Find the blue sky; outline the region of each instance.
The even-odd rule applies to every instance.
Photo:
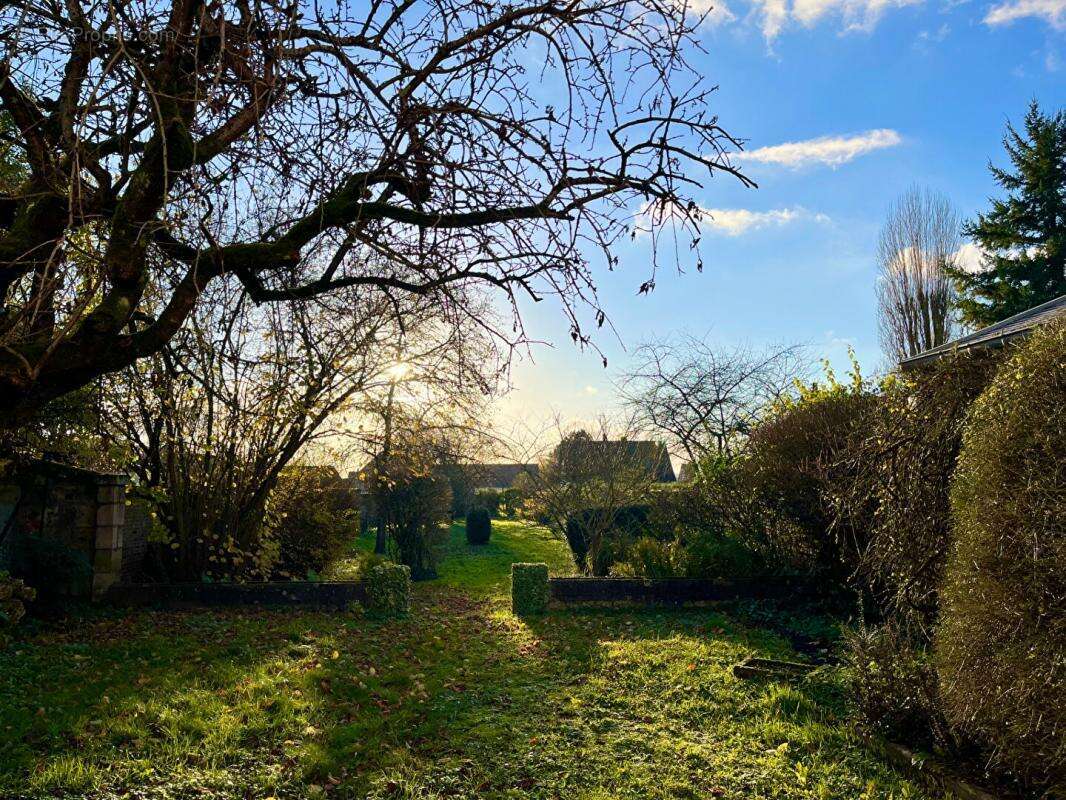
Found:
[[[995,189],[986,162],[1004,163],[1001,141],[1007,119],[1020,122],[1032,97],[1051,110],[1066,105],[1066,0],[924,0],[758,0],[728,0],[728,14],[719,3],[699,32],[705,52],[694,60],[710,83],[720,85],[714,107],[726,129],[747,141],[744,168],[760,188],[745,190],[726,175],[712,181],[697,199],[708,209],[719,209],[703,232],[704,273],[662,274],[652,295],[636,297],[636,288],[647,275],[648,237],[620,249],[621,270],[599,274],[600,297],[619,335],[601,334],[597,341],[610,362],[604,371],[597,354],[574,348],[559,310],[540,303],[523,314],[530,336],[553,343],[514,363],[512,393],[500,403],[501,415],[535,421],[557,413],[578,421],[614,408],[612,382],[637,342],[681,329],[710,335],[724,343],[808,342],[814,355],[844,366],[849,343],[868,372],[884,364],[876,334],[874,286],[876,238],[889,205],[915,182],[947,194],[966,218],[985,207]]]

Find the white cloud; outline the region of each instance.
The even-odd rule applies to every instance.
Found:
[[[956,265],[968,272],[975,273],[983,270],[983,265],[984,251],[977,245],[971,242],[967,242],[960,247],[953,255],[953,259]]]
[[[794,169],[811,164],[822,164],[837,167],[869,152],[895,146],[903,142],[899,132],[889,129],[876,129],[852,136],[826,136],[803,141],[784,143],[737,154],[736,159],[743,161],[781,165]]]
[[[763,34],[768,42],[772,42],[782,31],[790,20],[809,28],[827,16],[839,16],[843,24],[843,32],[859,31],[871,33],[887,10],[920,4],[924,0],[752,0],[752,15],[758,20]],[[1042,0],[1046,2],[1063,2],[1063,0]]]
[[[678,0],[677,4],[686,8],[689,12],[698,16],[704,16],[704,24],[715,26],[733,21],[737,18],[723,0]]]
[[[823,17],[830,14],[839,14],[843,21],[845,30],[870,32],[875,28],[885,10],[921,3],[921,0],[793,0],[792,16],[805,27],[810,27]]]
[[[788,20],[789,13],[787,0],[754,0],[752,13],[760,19],[760,27],[765,39],[769,42],[773,41],[779,34]]]
[[[703,228],[733,237],[766,227],[780,227],[798,221],[814,221],[820,223],[826,223],[830,221],[826,215],[819,213],[813,213],[801,207],[794,207],[764,211],[754,211],[746,209],[702,209],[703,218],[702,223]]]
[[[983,20],[986,25],[993,26],[1013,23],[1016,20],[1028,17],[1035,17],[1044,19],[1048,24],[1057,29],[1066,28],[1066,0],[1010,0],[991,8]]]
[[[591,385],[586,385],[584,388],[584,394],[592,396],[598,394],[599,390],[598,388]]]

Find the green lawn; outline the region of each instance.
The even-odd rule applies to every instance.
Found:
[[[566,547],[539,529],[515,523],[494,523],[493,544],[469,549],[460,526],[453,527],[439,580],[417,586],[411,614],[401,619],[372,618],[361,614],[287,611],[103,612],[31,631],[0,656],[0,796],[202,798],[402,798],[475,797],[611,798],[926,798],[851,736],[838,676],[826,669],[795,685],[735,680],[729,667],[747,654],[789,655],[786,643],[762,629],[749,629],[712,610],[559,609],[538,620],[522,621],[508,613],[507,578],[511,561],[548,561],[556,572],[571,572]]]

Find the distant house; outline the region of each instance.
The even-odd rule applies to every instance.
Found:
[[[470,483],[475,489],[480,488],[506,489],[512,487],[519,475],[526,474],[535,478],[539,473],[538,464],[506,463],[496,463],[494,464],[472,464],[462,465],[462,469],[466,474]]]
[[[900,368],[904,370],[914,369],[933,362],[945,356],[973,350],[1002,348],[1009,343],[1022,340],[1030,334],[1035,328],[1066,316],[1066,294],[1057,298],[939,346],[925,351],[900,362]]]
[[[556,447],[555,456],[560,461],[572,460],[578,462],[633,466],[644,469],[651,479],[659,483],[671,483],[677,480],[667,448],[662,442],[646,440],[596,440],[585,437],[576,437],[570,436]]]

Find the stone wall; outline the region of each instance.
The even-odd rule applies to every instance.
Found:
[[[88,586],[61,586],[59,593],[100,597],[120,578],[122,567],[123,533],[126,506],[125,493],[127,479],[125,475],[100,473],[42,460],[21,463],[8,463],[0,473],[0,569],[9,569],[16,565],[20,549],[29,537],[36,537],[83,557],[91,567],[92,575]]]

